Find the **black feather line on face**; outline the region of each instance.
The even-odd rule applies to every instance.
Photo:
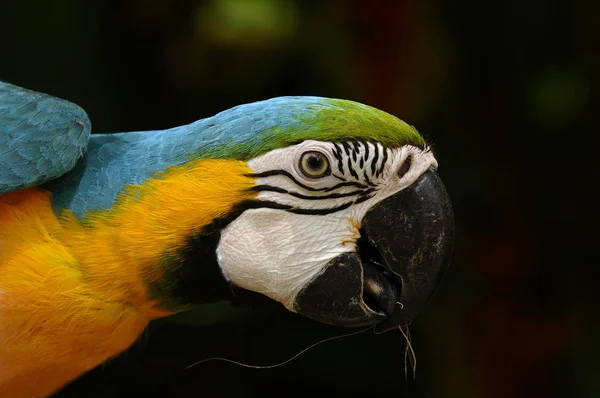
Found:
[[[343,142],[341,143],[344,148],[346,153],[348,157],[351,156],[351,149],[352,149],[351,145],[347,142]]]
[[[274,192],[291,195],[297,198],[308,200],[320,200],[340,198],[359,195],[363,195],[372,192],[374,188],[370,188],[366,190],[357,190],[345,193],[334,193],[326,195],[316,196],[311,196],[287,190],[279,187],[267,185],[258,185],[248,189],[251,191],[261,192],[263,191]]]
[[[377,172],[377,177],[378,177],[383,173],[388,157],[388,150],[385,148],[383,148],[383,156],[381,164],[381,166]]]
[[[356,182],[349,181],[349,182],[340,183],[332,187],[322,190],[325,192],[329,192],[336,189],[343,187],[350,187],[348,186],[354,187],[358,187],[364,189],[368,188],[366,185]]]
[[[359,180],[359,176],[358,175],[352,166],[348,158],[348,165],[350,173],[356,180]]]
[[[279,170],[271,170],[259,173],[253,173],[245,175],[252,178],[263,178],[273,176],[281,175],[287,177],[297,185],[309,191],[318,192],[320,191],[325,192],[329,192],[336,189],[347,186],[352,186],[365,189],[368,188],[366,185],[356,182],[348,182],[340,183],[336,185],[331,187],[317,188],[310,187],[298,181],[295,177],[285,170],[277,169]]]
[[[347,181],[346,179],[333,173],[331,175],[336,178],[342,181]]]
[[[347,203],[333,208],[327,209],[306,209],[296,208],[287,210],[288,212],[297,214],[308,215],[325,215],[337,212],[346,209],[351,206],[355,202],[347,202]]]
[[[332,208],[316,209],[310,209],[296,208],[271,201],[253,200],[249,200],[242,202],[238,208],[247,210],[251,209],[268,208],[287,211],[291,213],[305,215],[325,215],[337,212],[346,209],[355,203],[360,203],[357,199]],[[364,199],[360,201],[366,200]]]
[[[355,202],[355,204],[358,204],[363,202],[367,200],[372,198],[375,195],[372,193],[368,194],[367,195],[365,191],[365,194],[361,195]],[[371,192],[373,192],[372,190]]]
[[[376,145],[375,145],[373,158],[371,162],[371,174],[372,176],[376,176],[376,172],[377,162],[379,158],[379,147]]]
[[[358,158],[359,152],[359,150],[358,145],[354,144],[352,146],[352,156],[353,162],[357,163],[356,162]]]
[[[342,148],[338,143],[334,143],[335,149],[334,147],[333,153],[336,158],[338,162],[338,166],[339,172],[343,173],[343,168],[342,153],[343,149]]]

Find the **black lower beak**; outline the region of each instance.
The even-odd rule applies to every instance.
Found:
[[[331,261],[321,274],[302,290],[296,300],[296,311],[318,321],[341,326],[362,326],[378,323],[378,329],[386,330],[408,323],[422,308],[436,290],[449,264],[452,253],[454,237],[453,213],[449,198],[441,180],[433,169],[429,169],[411,186],[384,200],[369,210],[362,223],[361,238],[357,243],[358,253],[342,254]]]

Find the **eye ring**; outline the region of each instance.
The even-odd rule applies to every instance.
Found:
[[[303,175],[310,179],[314,179],[321,178],[327,176],[331,173],[329,161],[326,155],[318,151],[307,151],[302,154],[299,161],[299,168]]]

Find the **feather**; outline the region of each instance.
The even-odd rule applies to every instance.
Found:
[[[61,99],[21,88],[4,82],[0,82],[0,194],[46,182],[64,174],[73,168],[86,149],[91,129],[91,123],[85,112],[77,105]]]

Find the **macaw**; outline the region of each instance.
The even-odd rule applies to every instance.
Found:
[[[282,97],[241,105],[187,125],[166,130],[91,135],[91,123],[83,109],[68,101],[0,81],[0,397],[46,397],[85,372],[124,351],[138,339],[150,321],[193,308],[197,304],[231,300],[242,301],[254,294],[281,303],[286,309],[327,324],[354,327],[376,324],[382,331],[407,323],[432,296],[449,264],[454,238],[453,215],[449,197],[436,171],[439,163],[422,136],[411,126],[381,110],[352,101],[318,97]]]

